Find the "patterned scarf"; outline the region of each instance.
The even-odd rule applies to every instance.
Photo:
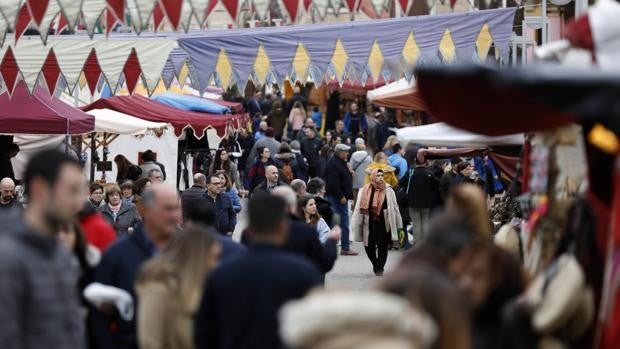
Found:
[[[370,183],[366,184],[363,190],[363,195],[360,204],[360,211],[365,214],[372,213],[373,216],[378,217],[380,216],[383,203],[385,199],[385,193],[386,185],[384,181],[382,184],[377,183],[377,175],[380,169],[373,169],[370,175]],[[374,194],[372,202],[370,202],[371,195],[374,188]]]

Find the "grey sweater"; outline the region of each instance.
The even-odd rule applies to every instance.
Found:
[[[70,254],[63,248],[55,238],[47,237],[32,231],[17,217],[9,218],[2,216],[3,227],[0,233],[0,324],[0,341],[2,349],[84,348],[85,343],[84,327],[84,319],[80,311],[77,281],[78,270],[71,260]]]

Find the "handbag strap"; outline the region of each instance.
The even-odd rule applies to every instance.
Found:
[[[407,184],[406,194],[409,194],[410,187],[411,183],[411,179],[414,173],[414,168],[411,168],[409,171],[408,183]]]
[[[361,165],[369,156],[368,152],[366,155],[353,169],[354,173],[359,167],[360,165],[361,167]]]

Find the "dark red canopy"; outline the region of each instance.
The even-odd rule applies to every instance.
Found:
[[[14,93],[10,96],[6,93],[0,95],[0,133],[9,134],[83,134],[94,131],[94,117],[50,95],[43,87],[37,86],[31,96],[24,83],[20,82],[16,87]]]
[[[185,128],[192,128],[196,137],[200,139],[208,127],[214,128],[219,134],[223,134],[227,125],[234,120],[240,120],[241,114],[223,115],[217,115],[195,112],[183,111],[144,97],[137,95],[132,96],[117,96],[105,99],[100,99],[89,105],[82,107],[82,110],[87,111],[95,109],[109,109],[137,117],[145,120],[157,122],[166,122],[172,124],[175,130],[175,135],[180,136]]]

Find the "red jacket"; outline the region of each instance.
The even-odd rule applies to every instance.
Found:
[[[116,240],[116,233],[114,229],[103,217],[98,211],[91,214],[80,218],[80,224],[84,232],[86,240],[91,244],[98,248],[102,252]]]

